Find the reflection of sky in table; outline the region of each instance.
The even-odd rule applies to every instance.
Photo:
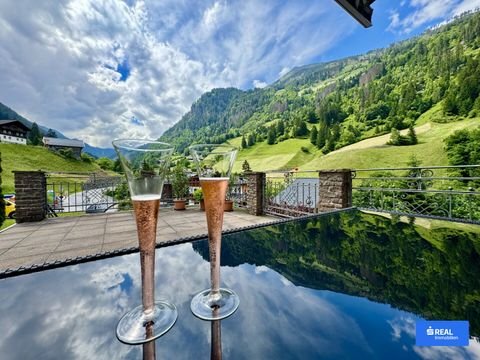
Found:
[[[296,286],[281,275],[267,267],[244,264],[234,268],[222,267],[222,284],[235,290],[241,298],[240,309],[231,317],[222,322],[222,351],[225,359],[285,359],[300,358],[345,359],[376,358],[380,359],[427,358],[480,358],[480,345],[472,342],[468,348],[419,348],[414,346],[416,316],[363,298]],[[141,346],[126,346],[117,341],[114,334],[116,324],[121,315],[140,302],[138,253],[127,256],[62,268],[0,281],[0,354],[2,359],[141,359]],[[191,243],[157,250],[156,281],[156,298],[167,298],[177,305],[180,317],[172,330],[156,342],[157,359],[204,359],[210,357],[210,324],[195,318],[189,310],[190,300],[195,293],[209,286],[209,264],[193,250]]]

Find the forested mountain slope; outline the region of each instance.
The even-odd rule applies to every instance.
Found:
[[[280,154],[284,152],[286,161],[280,161],[278,167],[293,165],[295,155],[299,164],[319,164],[326,154],[365,139],[428,123],[443,124],[470,118],[469,127],[477,125],[480,112],[480,63],[479,59],[480,35],[480,13],[464,14],[447,24],[426,32],[422,35],[389,47],[358,56],[320,64],[308,65],[294,69],[267,88],[244,91],[236,89],[216,89],[203,95],[180,121],[162,136],[162,140],[174,143],[179,151],[184,151],[187,146],[193,143],[208,142],[221,143],[229,140],[243,148],[240,154],[255,156],[259,152]],[[422,141],[430,141],[428,136],[420,135]],[[452,131],[439,131],[447,137]],[[415,144],[405,142],[400,145],[410,146]]]

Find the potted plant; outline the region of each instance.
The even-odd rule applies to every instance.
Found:
[[[236,176],[232,175],[229,180],[229,183],[227,191],[226,198],[224,205],[224,211],[229,212],[233,211],[233,209],[232,190],[235,185],[236,181]]]
[[[174,198],[174,210],[185,210],[186,206],[186,197],[188,193],[189,185],[189,179],[182,166],[178,163],[174,168],[172,172],[171,180],[172,184],[172,190]]]
[[[203,193],[201,188],[199,188],[194,191],[193,196],[196,202],[198,202],[200,205],[200,209],[201,211],[205,211],[205,206],[203,197]]]

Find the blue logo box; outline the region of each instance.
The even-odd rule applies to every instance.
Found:
[[[416,322],[416,346],[469,346],[469,321],[430,321],[420,320]]]

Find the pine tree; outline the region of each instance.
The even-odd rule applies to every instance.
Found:
[[[310,142],[314,145],[316,145],[317,141],[318,133],[317,127],[315,126],[313,126],[311,131],[310,138]]]
[[[408,142],[410,145],[414,145],[418,143],[418,141],[416,133],[414,128],[413,125],[410,125],[408,130],[407,137]]]
[[[269,128],[267,138],[267,142],[269,145],[273,145],[275,142],[275,140],[276,136],[274,127],[273,126]]]
[[[241,145],[242,149],[248,148],[247,147],[247,143],[245,137],[246,136],[242,136]]]
[[[277,127],[276,131],[278,136],[280,136],[284,135],[285,129],[285,125],[283,120],[279,120],[277,123]]]
[[[247,160],[245,160],[242,165],[242,168],[243,172],[251,172],[251,169],[249,164]]]
[[[250,135],[249,133],[248,140],[248,146],[252,146],[256,143],[256,139],[255,135],[251,133]]]
[[[316,144],[317,148],[321,149],[325,146],[327,138],[329,131],[327,126],[325,122],[322,121],[320,124],[318,132]]]
[[[340,125],[337,123],[332,126],[331,136],[331,140],[332,138],[333,142],[336,142],[340,137]]]
[[[28,138],[29,144],[33,145],[37,145],[41,144],[42,138],[38,125],[34,122],[29,133]]]
[[[295,136],[303,136],[308,135],[308,129],[305,121],[301,120],[300,121],[299,120],[295,129]]]
[[[421,164],[421,162],[417,157],[415,153],[412,153],[412,154],[409,159],[407,163],[407,166],[412,167],[419,167]]]
[[[52,129],[48,129],[48,130],[45,136],[47,137],[56,138],[57,138],[57,136],[56,132]]]
[[[391,133],[390,139],[388,142],[388,144],[393,145],[400,145],[401,141],[401,136],[399,130],[395,128],[392,128]]]
[[[330,152],[334,150],[335,146],[335,144],[330,135],[329,138],[327,140],[325,145],[322,150],[325,154]]]

